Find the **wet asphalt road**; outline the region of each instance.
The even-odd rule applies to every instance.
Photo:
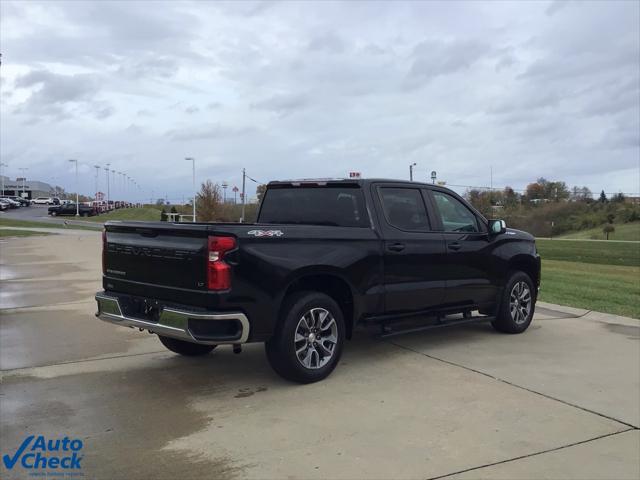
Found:
[[[533,326],[522,336],[497,335],[488,325],[475,325],[400,337],[384,342],[373,340],[368,332],[361,332],[346,346],[344,357],[334,374],[323,382],[305,386],[290,384],[277,377],[267,365],[262,345],[248,345],[240,356],[223,346],[205,358],[182,358],[165,350],[153,335],[100,322],[94,316],[93,294],[100,289],[100,236],[91,232],[1,241],[0,246],[0,365],[2,372],[0,399],[0,444],[3,454],[13,454],[26,435],[69,436],[84,440],[83,478],[431,478],[445,475],[454,478],[634,478],[640,477],[640,323],[636,320],[547,305],[539,307]],[[2,468],[1,478],[26,478],[26,470]]]

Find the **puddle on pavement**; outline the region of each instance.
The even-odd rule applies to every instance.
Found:
[[[83,271],[77,264],[71,263],[43,263],[33,264],[0,264],[0,280],[9,280],[54,277],[63,273],[75,273]]]
[[[206,372],[194,365],[192,369],[179,362],[173,362],[173,366],[167,365],[154,369],[81,374],[44,380],[17,376],[4,379],[3,390],[4,395],[2,420],[3,443],[6,448],[16,448],[27,434],[40,434],[57,438],[62,432],[66,435],[81,438],[84,444],[83,473],[91,478],[230,478],[242,476],[243,467],[215,450],[207,458],[163,449],[170,441],[190,435],[205,428],[211,419],[189,406],[200,395],[212,395],[218,390],[213,379],[206,380]],[[219,445],[225,442],[220,437]]]
[[[91,297],[91,294],[98,290],[92,282],[68,281],[57,280],[39,281],[6,281],[1,282],[0,295],[0,309],[7,309],[51,305],[86,300]]]
[[[9,312],[1,312],[0,333],[3,347],[0,351],[0,367],[4,370],[35,367],[76,361],[103,356],[118,356],[132,352],[141,353],[164,350],[156,338],[148,334],[143,334],[135,330],[106,324],[95,317],[93,303],[75,305],[47,311],[27,309]]]

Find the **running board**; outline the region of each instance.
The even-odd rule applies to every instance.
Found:
[[[458,320],[442,321],[432,324],[393,330],[393,326],[383,325],[382,328],[382,333],[376,335],[376,338],[383,339],[405,334],[437,329],[445,327],[449,327],[459,325],[465,325],[495,320],[495,316],[476,316],[478,317],[465,318]]]

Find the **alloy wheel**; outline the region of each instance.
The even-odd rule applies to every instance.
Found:
[[[332,314],[327,310],[323,308],[312,308],[301,317],[297,325],[294,338],[296,356],[301,365],[309,369],[317,369],[322,367],[330,361],[334,354],[338,340],[338,330],[336,321]]]

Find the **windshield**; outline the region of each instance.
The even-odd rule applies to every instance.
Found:
[[[358,187],[348,186],[324,186],[322,187],[296,187],[274,188],[267,189],[260,212],[259,223],[298,224],[340,226],[347,227],[369,227],[362,190]]]

